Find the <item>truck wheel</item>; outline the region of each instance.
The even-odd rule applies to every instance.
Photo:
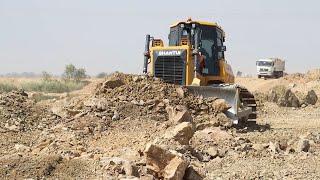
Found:
[[[284,75],[284,73],[282,72],[280,72],[280,77],[283,77]]]
[[[261,75],[258,75],[258,79],[262,78],[261,77]]]

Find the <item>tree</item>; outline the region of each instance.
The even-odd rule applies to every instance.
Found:
[[[74,80],[78,82],[81,81],[81,80],[86,78],[87,77],[86,72],[87,71],[83,68],[78,68],[80,69],[76,69],[74,77]]]
[[[76,71],[76,67],[72,64],[69,64],[65,66],[65,68],[63,76],[66,80],[70,80],[73,79]]]
[[[66,80],[73,80],[78,82],[87,77],[86,72],[87,71],[83,68],[81,68],[77,69],[73,64],[69,64],[65,66],[65,68],[63,76]]]

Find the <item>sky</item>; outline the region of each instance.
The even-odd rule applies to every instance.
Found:
[[[84,67],[91,76],[102,72],[108,72],[119,71],[129,73],[142,73],[143,55],[146,34],[150,34],[157,38],[161,38],[167,42],[169,26],[177,21],[185,20],[189,17],[195,20],[213,21],[218,23],[226,31],[226,44],[227,48],[226,59],[232,66],[234,71],[239,70],[245,73],[252,74],[256,72],[255,61],[261,58],[272,57],[278,57],[286,60],[286,71],[290,73],[297,72],[304,72],[310,69],[319,68],[320,55],[318,54],[320,45],[320,1],[314,0],[240,0],[206,0],[200,1],[182,0],[164,0],[160,1],[144,0],[120,0],[114,1],[97,0],[0,0],[0,74],[15,72],[38,72],[47,71],[54,74],[62,74],[65,65],[71,63],[79,67]]]

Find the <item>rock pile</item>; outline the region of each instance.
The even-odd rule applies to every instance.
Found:
[[[34,101],[28,98],[28,94],[22,90],[18,91],[13,91],[8,93],[4,93],[0,94],[0,127],[5,131],[28,131],[30,130],[48,128],[60,118],[55,115],[48,112],[45,108],[36,106]]]
[[[143,76],[120,74],[122,73],[115,73],[104,82],[98,85],[93,96],[90,96],[84,99],[76,99],[58,110],[54,111],[57,115],[68,118],[77,118],[85,116],[94,116],[102,119],[106,121],[110,121],[127,119],[131,117],[135,118],[140,117],[147,118],[159,121],[166,121],[173,112],[178,113],[176,121],[179,122],[179,118],[186,116],[190,117],[192,116],[197,117],[204,114],[212,119],[215,118],[229,108],[226,102],[217,98],[208,98],[196,97],[188,92],[185,88],[178,86],[164,83],[159,79]],[[183,108],[190,110],[189,115],[183,109]],[[178,109],[173,110],[172,107],[177,107]]]
[[[285,107],[293,107],[297,108],[303,106],[301,107],[305,107],[309,105],[314,105],[318,102],[318,97],[314,90],[310,90],[307,94],[298,96],[295,92],[293,92],[291,88],[287,88],[283,86],[276,86],[270,90],[268,94],[261,94],[263,93],[256,94],[256,96],[259,100],[259,101],[263,102],[267,101],[276,103],[280,106]]]

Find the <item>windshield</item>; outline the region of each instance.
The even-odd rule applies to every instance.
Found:
[[[265,61],[257,61],[257,66],[273,66],[273,62]]]

